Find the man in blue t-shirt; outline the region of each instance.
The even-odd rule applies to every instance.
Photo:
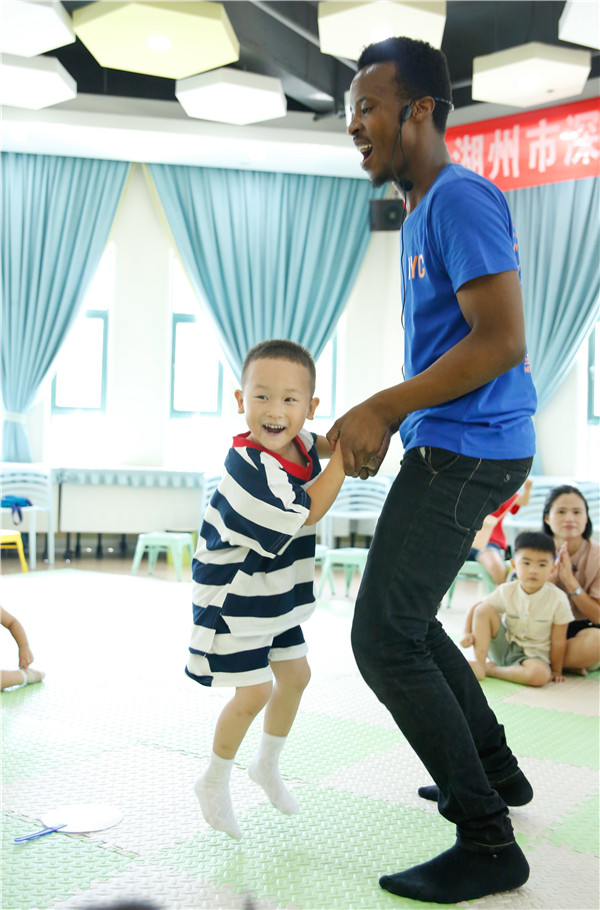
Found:
[[[356,605],[352,634],[353,649],[362,676],[388,709],[436,783],[418,790],[423,797],[437,800],[440,813],[457,827],[455,846],[426,863],[379,879],[382,887],[395,894],[431,903],[453,903],[519,887],[527,880],[530,868],[514,837],[507,806],[527,804],[534,792],[517,763],[467,661],[435,618],[441,601],[468,554],[483,519],[521,487],[530,469],[535,445],[532,418],[537,403],[527,358],[516,234],[504,197],[490,182],[452,163],[443,137],[451,104],[450,80],[444,54],[423,42],[393,37],[363,50],[351,88],[352,120],[348,130],[363,158],[362,166],[376,187],[392,180],[404,194],[408,215],[401,231],[401,276],[405,331],[405,381],[377,393],[336,421],[327,438],[341,446],[346,474],[367,477],[377,471],[393,433],[399,426],[405,453],[376,530]]]

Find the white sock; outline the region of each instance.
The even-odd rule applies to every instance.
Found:
[[[238,825],[232,804],[229,786],[229,782],[234,760],[224,759],[212,752],[207,770],[196,782],[194,789],[199,800],[202,813],[207,823],[217,830],[223,831],[235,839],[241,839],[242,833]]]
[[[287,737],[279,737],[263,732],[258,752],[248,767],[248,773],[251,778],[262,787],[272,804],[281,812],[287,814],[296,814],[299,810],[296,800],[286,787],[280,775],[279,768],[279,756],[285,744]]]

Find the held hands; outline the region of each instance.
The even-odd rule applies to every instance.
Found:
[[[577,587],[578,583],[573,573],[571,562],[567,547],[566,541],[561,547],[557,555],[550,580],[555,582],[559,579],[568,591],[574,590]]]
[[[341,449],[343,459],[345,474],[351,476],[365,479],[377,473],[387,452],[392,435],[399,427],[401,418],[389,423],[379,414],[371,399],[353,408],[335,422],[327,434],[328,443],[333,447],[337,444]]]

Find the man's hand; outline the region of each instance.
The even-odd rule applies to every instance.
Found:
[[[327,434],[327,438],[331,446],[336,445],[340,446],[346,475],[365,479],[377,473],[388,449],[392,434],[400,425],[400,419],[390,424],[378,414],[372,402],[368,400],[353,408],[335,422]]]

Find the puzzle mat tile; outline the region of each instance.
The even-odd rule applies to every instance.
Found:
[[[548,840],[555,845],[565,844],[575,851],[589,853],[598,857],[600,850],[600,831],[598,825],[600,818],[600,801],[597,793],[588,800],[577,806],[572,807],[565,818],[555,824],[553,832],[548,835]]]
[[[196,877],[187,873],[147,863],[130,867],[118,873],[108,880],[91,881],[89,889],[79,891],[66,900],[53,900],[47,906],[53,910],[84,910],[112,904],[116,901],[134,900],[169,910],[190,910],[194,908],[209,908],[213,910],[241,910],[250,895],[239,894],[226,884],[218,886],[209,880]],[[268,900],[259,900],[251,894],[253,910],[301,910],[289,902],[279,903]]]
[[[520,766],[532,784],[534,791],[534,797],[531,803],[525,806],[511,808],[510,812],[514,828],[518,834],[526,836],[532,840],[541,836],[548,836],[555,825],[567,817],[569,812],[575,807],[585,804],[595,797],[598,787],[598,773],[592,769],[557,763],[528,756],[517,755]]]
[[[359,719],[366,725],[375,726],[397,731],[397,727],[390,713],[366,685],[354,667],[352,671],[342,677],[328,680],[325,685],[321,685],[318,679],[310,683],[302,699],[302,711],[312,712],[352,721]]]
[[[417,791],[419,787],[433,782],[420,760],[406,742],[399,735],[397,744],[364,759],[353,763],[320,778],[318,783],[341,792],[347,791],[357,796],[384,801],[392,805],[400,804],[406,807],[437,814],[436,804],[419,797]]]
[[[244,771],[261,733],[257,722],[233,773],[234,800],[245,836],[241,844],[209,828],[199,817],[190,786],[207,755],[215,719],[230,693],[196,686],[182,675],[181,640],[186,650],[189,633],[188,593],[184,584],[64,570],[62,585],[46,582],[54,573],[17,577],[4,604],[35,628],[46,654],[48,675],[43,684],[2,694],[3,721],[14,738],[20,729],[29,739],[31,754],[6,752],[10,800],[22,807],[24,798],[65,793],[68,783],[96,784],[124,801],[128,817],[116,828],[86,836],[48,836],[62,845],[58,871],[44,862],[46,872],[36,879],[39,901],[18,892],[31,852],[21,854],[16,868],[13,853],[4,873],[10,888],[22,898],[13,908],[5,901],[3,910],[29,910],[68,902],[73,909],[97,894],[122,896],[117,881],[143,882],[146,868],[176,884],[159,910],[172,907],[241,909],[240,896],[253,889],[258,909],[344,910],[418,906],[380,891],[377,876],[428,858],[451,844],[454,835],[432,804],[417,798],[415,787],[428,782],[426,772],[359,677],[348,645],[352,604],[331,601],[317,609],[307,628],[312,630],[310,658],[314,676],[284,755],[284,774],[302,806],[300,817],[280,816]],[[486,680],[483,685],[535,790],[534,803],[511,812],[519,840],[540,866],[519,892],[485,898],[485,907],[538,907],[542,910],[598,907],[598,883],[590,865],[595,842],[596,728],[592,718],[554,709],[552,701],[512,704],[515,695],[553,694],[558,686],[529,691],[502,681]],[[60,741],[50,739],[40,761],[36,726],[51,738],[50,718],[59,732],[66,716],[80,732],[84,751],[63,748],[55,765],[47,752],[60,750]],[[95,648],[78,651],[57,622],[56,602],[61,604],[62,625],[81,633],[82,602],[98,618]],[[18,834],[32,831],[30,815],[18,815],[5,797],[4,807]],[[396,789],[394,803],[371,787],[380,779]],[[462,611],[439,614],[449,626],[462,624]],[[107,655],[128,671],[106,675]],[[186,905],[184,894],[192,879],[198,898]],[[141,816],[149,823],[142,833],[134,831]],[[405,792],[393,767],[398,758]],[[114,623],[121,623],[124,634],[114,637]],[[143,642],[142,650],[131,651],[130,641]],[[6,852],[17,846],[4,834]],[[147,672],[156,665],[161,675]]]
[[[123,811],[123,821],[115,827],[88,835],[90,841],[105,843],[140,855],[183,837],[192,836],[204,825],[193,790],[193,784],[200,770],[199,762],[188,756],[141,746],[134,747],[120,752],[109,753],[29,779],[25,787],[15,784],[5,790],[3,804],[21,816],[30,818],[32,830],[36,828],[35,820],[47,810],[60,805],[82,802],[108,803]],[[261,801],[255,794],[252,805]]]
[[[510,747],[517,755],[529,755],[541,758],[547,758],[560,763],[598,768],[599,760],[598,722],[595,718],[533,708],[526,705],[508,704],[502,700],[493,702],[492,707],[499,721],[504,725]]]
[[[2,910],[24,910],[31,907],[45,907],[51,899],[58,897],[68,898],[76,888],[87,888],[93,879],[105,880],[138,860],[133,856],[93,843],[86,836],[51,834],[37,840],[19,844],[13,844],[13,837],[31,833],[31,821],[12,817],[4,812],[2,820],[2,838],[3,842],[2,863]]]
[[[388,729],[320,714],[300,711],[281,757],[280,764],[282,775],[287,779],[310,780],[385,748],[397,742],[399,735],[396,728]],[[192,723],[154,735],[152,741],[155,745],[203,756],[208,756],[211,748],[213,723],[210,730],[198,731]],[[235,761],[246,768],[257,749],[261,734],[262,721],[258,719],[251,727],[238,752]]]
[[[534,800],[526,806],[511,808],[511,816],[515,832],[531,839],[545,834],[549,835],[554,827],[572,811],[574,807],[594,800],[598,785],[598,774],[590,769],[561,765],[528,758],[519,758],[520,765],[534,788]],[[399,746],[383,751],[365,761],[356,763],[320,779],[319,784],[341,791],[347,790],[355,794],[437,814],[436,803],[418,797],[418,787],[432,782],[427,772],[406,742]],[[585,831],[594,829],[593,818],[586,818],[571,841],[572,850],[585,841]]]
[[[525,705],[533,708],[550,710],[597,718],[600,707],[600,702],[598,682],[594,679],[588,678],[566,677],[565,683],[551,684],[538,689],[522,686],[503,698],[504,703],[518,705]]]
[[[237,891],[250,891],[260,898],[281,902],[286,899],[306,910],[347,910],[351,907],[377,909],[403,905],[378,887],[378,877],[387,869],[403,868],[437,853],[451,845],[455,835],[439,816],[425,816],[413,810],[339,793],[334,790],[306,785],[301,792],[301,814],[290,818],[273,811],[269,813],[253,810],[237,817],[245,837],[238,843],[217,832],[166,848],[152,858],[152,862],[196,874],[203,874],[217,883],[227,883]],[[409,831],[411,836],[405,839],[398,837],[398,831]]]
[[[526,849],[527,858],[530,865],[530,877],[526,884],[516,891],[493,895],[457,905],[475,910],[517,910],[522,907],[531,910],[597,910],[599,905],[600,887],[598,862],[594,857],[571,852],[566,846],[556,847],[547,843],[540,843]]]

